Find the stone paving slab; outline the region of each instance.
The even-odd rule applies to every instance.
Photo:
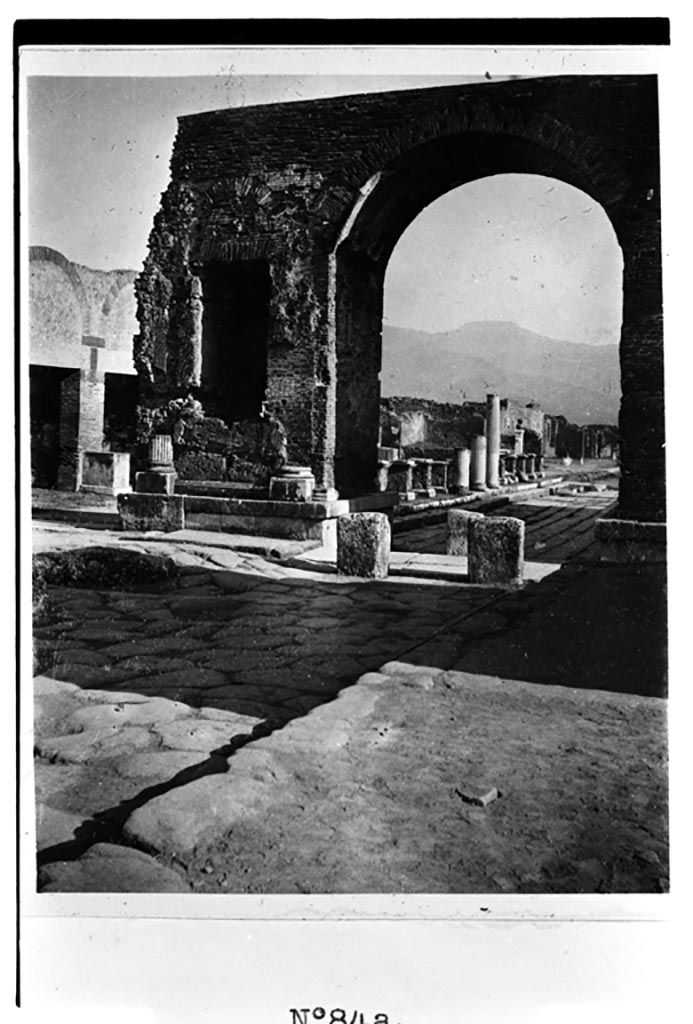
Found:
[[[292,893],[435,892],[661,892],[667,889],[665,702],[626,695],[552,687],[392,662],[380,672],[366,675],[332,702],[235,754],[226,775],[198,779],[192,786],[159,796],[134,812],[125,824],[124,836],[166,859],[174,853],[186,865],[188,882],[195,891]],[[461,796],[485,793],[495,786],[501,797],[487,807],[472,807]],[[619,742],[625,730],[633,743]]]

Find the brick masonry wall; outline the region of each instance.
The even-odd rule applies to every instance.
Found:
[[[263,258],[269,261],[272,284],[268,346],[268,404],[286,427],[290,461],[310,461],[319,484],[329,485],[336,463],[338,487],[367,488],[376,420],[381,311],[370,281],[382,274],[399,235],[424,206],[452,187],[489,174],[517,171],[554,176],[585,191],[606,209],[624,251],[623,403],[621,417],[623,476],[621,515],[641,518],[664,517],[663,394],[659,367],[662,349],[659,225],[659,172],[656,80],[650,76],[571,76],[356,96],[213,112],[181,118],[171,165],[172,178],[153,226],[147,262],[136,284],[140,332],[135,355],[137,369],[156,402],[194,390],[197,339],[186,314],[192,279],[206,263]],[[360,383],[363,399],[355,405]]]

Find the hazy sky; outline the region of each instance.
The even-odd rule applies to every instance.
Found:
[[[606,214],[590,197],[558,181],[525,175],[504,175],[473,182],[442,197],[416,219],[401,238],[387,270],[384,314],[390,323],[432,331],[449,330],[473,320],[506,319],[543,334],[567,340],[599,344],[618,342],[621,308],[621,255]],[[98,77],[31,77],[28,81],[28,203],[24,203],[30,245],[50,245],[71,260],[98,269],[141,268],[152,221],[169,178],[169,163],[178,115],[219,108],[376,90],[409,88],[471,81],[469,77],[341,76],[241,76],[230,74],[216,77],[156,78]]]

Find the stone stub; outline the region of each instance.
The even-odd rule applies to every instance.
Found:
[[[185,528],[184,500],[183,496],[163,494],[134,492],[129,494],[120,494],[117,498],[118,512],[120,516],[123,529],[139,531],[159,531],[170,532]]]
[[[446,554],[453,556],[468,556],[468,542],[469,524],[472,519],[481,519],[485,517],[481,513],[459,509],[449,509],[447,523]]]
[[[80,454],[81,463],[79,476],[80,480],[79,490],[83,492],[115,495],[121,492],[127,492],[131,491],[130,480],[130,453],[118,452],[86,451]]]
[[[390,524],[386,514],[375,512],[362,512],[339,517],[337,525],[337,572],[343,575],[371,578],[384,578],[388,576],[390,554],[391,532]]]
[[[515,518],[489,516],[470,520],[468,527],[468,574],[470,583],[497,583],[514,584],[522,581],[524,565],[524,545],[525,525],[523,521]]]

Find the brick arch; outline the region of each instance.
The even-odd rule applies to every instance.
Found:
[[[432,107],[426,117],[383,128],[376,137],[326,182],[319,206],[324,226],[323,236],[326,247],[332,249],[341,241],[345,226],[353,216],[355,208],[361,205],[364,186],[379,174],[384,178],[381,188],[387,188],[387,177],[399,163],[423,147],[434,148],[445,140],[494,139],[503,144],[518,143],[528,152],[533,149],[553,171],[553,176],[586,192],[604,208],[619,238],[622,232],[623,208],[632,192],[632,181],[623,166],[611,153],[605,139],[577,130],[550,113],[540,110],[528,114],[516,108],[463,96],[454,101],[442,102]],[[435,198],[450,190],[444,185]]]
[[[373,172],[365,189],[362,185],[331,252],[332,288],[335,300],[330,309],[336,359],[335,477],[337,486],[346,493],[362,491],[372,475],[379,411],[384,275],[391,253],[402,234],[423,209],[445,193],[468,182],[500,173],[533,173],[560,180],[592,196],[604,208],[618,240],[619,213],[631,190],[631,182],[595,141],[583,137],[541,110],[528,119],[506,108],[484,104],[446,104],[423,124],[392,128],[364,154],[360,173]]]
[[[612,223],[624,255],[624,308],[620,355],[622,371],[620,516],[648,521],[664,518],[662,330],[658,104],[656,76],[577,75],[519,79],[334,97],[182,116],[171,162],[172,179],[150,235],[150,253],[138,285],[140,329],[136,362],[152,377],[151,352],[160,351],[174,367],[181,344],[175,312],[185,300],[191,258],[209,251],[222,260],[267,246],[273,288],[272,309],[291,311],[272,323],[272,344],[268,346],[267,406],[283,419],[290,460],[311,466],[324,489],[333,484],[340,451],[359,468],[353,490],[369,489],[375,465],[383,271],[399,234],[429,202],[460,184],[495,173],[540,173],[580,188],[602,206]],[[177,376],[156,378],[162,394],[182,385]],[[214,213],[201,210],[201,196],[212,189]],[[341,421],[337,415],[339,389],[347,400]],[[191,352],[199,342],[193,333],[183,342]]]
[[[135,272],[127,271],[123,272],[116,272],[117,276],[107,293],[101,307],[101,314],[103,318],[109,316],[115,302],[123,288],[133,283],[136,277]]]
[[[90,316],[89,305],[83,284],[75,267],[66,257],[58,251],[46,246],[31,246],[29,250],[29,262],[45,262],[52,263],[64,272],[68,278],[78,300],[81,313],[82,327],[82,335],[88,334],[90,329]]]

